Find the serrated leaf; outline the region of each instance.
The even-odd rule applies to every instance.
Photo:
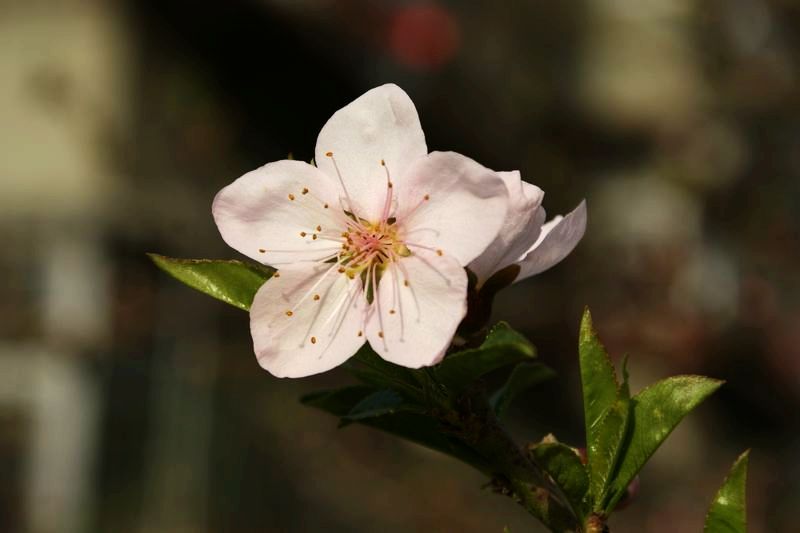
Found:
[[[176,279],[197,290],[229,304],[244,310],[249,310],[255,294],[264,282],[272,276],[274,270],[266,266],[248,264],[237,260],[185,259],[171,258],[156,254],[148,254],[151,260],[160,268]]]
[[[597,430],[597,425],[610,407],[617,401],[619,388],[613,365],[604,347],[599,340],[593,326],[590,311],[586,309],[581,322],[579,342],[580,369],[584,408],[584,413],[587,439],[590,443],[593,435]]]
[[[533,448],[532,453],[536,461],[550,476],[560,488],[569,501],[570,506],[581,519],[587,512],[585,502],[589,485],[588,473],[577,454],[569,447],[560,443],[542,443]]]
[[[622,387],[618,383],[615,370],[606,350],[600,341],[593,327],[590,311],[586,309],[582,318],[579,341],[580,366],[587,442],[587,450],[590,491],[593,497],[595,510],[601,507],[606,496],[613,472],[618,460],[628,426],[629,406],[627,379]]]
[[[658,382],[648,387],[632,398],[630,426],[623,456],[621,460],[610,491],[610,500],[605,507],[606,511],[610,512],[625,492],[628,485],[661,444],[685,416],[721,386],[722,382],[701,376],[675,376]]]
[[[438,380],[454,393],[459,393],[485,374],[502,367],[532,359],[536,356],[535,348],[524,336],[516,332],[506,322],[500,322],[490,331],[485,340],[479,348],[464,350],[453,354],[445,358],[434,370]]]
[[[606,411],[596,426],[596,431],[587,448],[587,454],[589,465],[591,494],[594,500],[594,510],[598,511],[602,509],[612,481],[611,477],[622,452],[629,421],[630,399],[622,394]]]
[[[746,533],[746,485],[749,451],[748,449],[739,457],[733,465],[730,472],[715,497],[706,516],[704,533]]]
[[[498,417],[502,417],[505,412],[517,396],[528,389],[533,387],[556,376],[556,372],[542,363],[534,362],[525,362],[517,365],[512,371],[504,385],[493,394],[490,401]]]

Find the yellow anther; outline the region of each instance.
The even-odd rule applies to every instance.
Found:
[[[307,234],[306,232],[302,231],[301,230],[300,235],[301,237],[305,237]]]
[[[310,339],[310,340],[312,344],[316,344],[317,341],[316,337],[312,336]]]
[[[261,248],[257,250],[260,252],[258,253],[265,253],[266,251],[265,249]]]
[[[436,252],[438,256],[442,256],[443,255],[443,251],[441,249],[437,249]]]
[[[292,201],[295,200],[295,197],[292,193],[288,194],[289,201],[290,200]]]
[[[331,151],[327,151],[325,155],[328,157],[332,157],[333,156],[333,152]]]
[[[301,192],[304,195],[308,193],[309,191],[309,189],[304,187]]]
[[[424,196],[424,200],[426,200],[426,201],[430,199],[430,195],[429,194],[425,194]]]
[[[316,227],[316,231],[320,232],[321,231],[322,231],[321,225],[317,225]]]
[[[286,316],[291,317],[293,314],[294,313],[290,310],[288,310],[285,312]]]
[[[319,294],[315,294],[313,297],[313,300],[316,301],[320,300],[320,296]]]

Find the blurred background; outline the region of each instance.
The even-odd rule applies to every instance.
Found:
[[[591,306],[599,332],[616,358],[628,352],[634,389],[676,373],[701,373],[727,380],[726,386],[686,420],[643,471],[639,499],[610,522],[614,533],[700,531],[706,508],[736,455],[752,446],[748,504],[752,533],[796,531],[800,489],[800,245],[800,5],[794,0],[597,0],[502,2],[481,1],[239,0],[197,2],[170,0],[0,0],[0,530],[4,532],[406,532],[541,531],[512,501],[481,490],[482,476],[442,456],[358,426],[337,431],[335,419],[299,405],[300,394],[349,381],[341,371],[301,380],[277,380],[259,368],[252,353],[246,314],[184,287],[156,270],[143,255],[149,250],[180,257],[235,257],[217,234],[209,209],[215,191],[250,169],[290,154],[310,160],[318,131],[332,113],[371,87],[391,81],[407,90],[418,107],[430,148],[463,152],[493,169],[520,169],[525,179],[545,189],[548,213],[566,213],[585,197],[590,208],[587,235],[574,253],[558,267],[503,292],[494,313],[528,335],[560,376],[516,402],[511,422],[521,439],[537,440],[550,431],[569,444],[583,444],[576,342],[581,309]]]

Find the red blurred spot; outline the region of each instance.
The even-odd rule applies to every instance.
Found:
[[[431,3],[422,3],[398,8],[391,16],[389,28],[389,50],[396,61],[408,67],[421,70],[432,70],[443,66],[453,58],[460,44],[460,32],[458,23],[454,16],[444,7]]]

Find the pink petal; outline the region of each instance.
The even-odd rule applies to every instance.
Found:
[[[521,256],[527,252],[539,236],[544,214],[544,210],[540,208],[544,194],[542,190],[534,185],[522,181],[519,171],[497,173],[503,180],[509,193],[509,208],[501,228],[497,236],[484,252],[469,264],[469,269],[478,276],[479,283],[487,280],[494,273],[516,262]]]
[[[453,257],[462,265],[466,265],[485,250],[495,238],[505,218],[508,207],[508,193],[502,179],[493,171],[462,155],[452,152],[433,152],[426,157],[418,160],[408,171],[403,181],[395,188],[398,202],[397,219],[412,250],[415,245],[434,250],[441,250]]]
[[[323,259],[336,252],[341,241],[340,234],[345,225],[343,212],[339,206],[339,188],[319,170],[305,162],[284,160],[268,164],[241,177],[221,190],[215,197],[212,208],[214,219],[225,242],[238,251],[260,262],[275,265]]]
[[[364,329],[366,303],[359,278],[352,280],[337,271],[337,265],[328,263],[288,267],[265,283],[256,294],[250,313],[250,323],[255,353],[261,366],[277,377],[300,377],[324,372],[344,362],[362,346],[365,340]]]
[[[585,231],[587,220],[586,202],[582,201],[574,210],[564,217],[558,216],[542,226],[539,238],[529,251],[519,262],[521,269],[516,281],[538,274],[550,268],[565,258],[576,246],[583,236]]]
[[[467,279],[465,271],[454,258],[422,251],[401,259],[389,267],[382,276],[367,327],[367,336],[372,348],[385,360],[407,367],[416,368],[435,364],[441,360],[450,344],[457,327],[467,311],[466,298]]]
[[[317,141],[315,160],[319,168],[337,182],[340,176],[353,203],[354,213],[367,220],[376,221],[381,213],[387,186],[386,169],[388,169],[392,180],[396,182],[404,173],[409,164],[428,153],[424,136],[414,104],[403,90],[391,83],[371,90],[334,114],[321,130]],[[387,166],[381,165],[382,159]]]

